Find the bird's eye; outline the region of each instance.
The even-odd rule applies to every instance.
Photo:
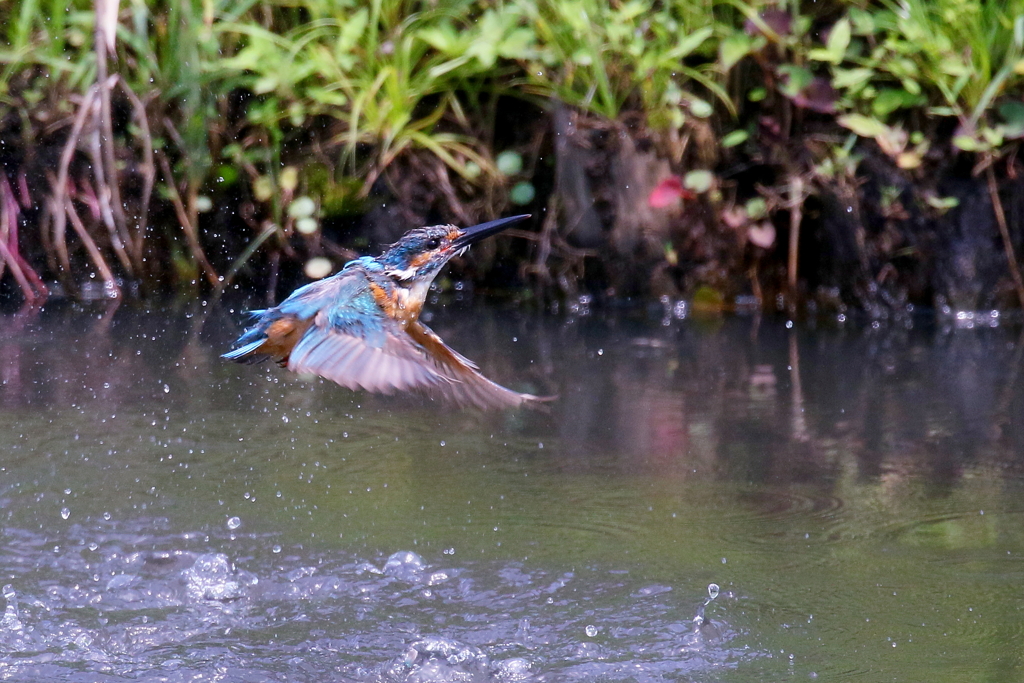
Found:
[[[425,245],[427,249],[436,249],[440,247],[441,243],[440,238],[433,238],[428,240]]]

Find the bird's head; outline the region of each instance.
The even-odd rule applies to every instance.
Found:
[[[431,282],[440,270],[452,257],[461,253],[474,243],[503,230],[511,224],[526,219],[530,215],[519,215],[489,222],[463,229],[453,225],[443,225],[419,228],[410,231],[396,242],[378,259],[387,274],[399,282],[410,284]]]

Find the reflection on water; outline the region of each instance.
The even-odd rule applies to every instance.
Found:
[[[547,318],[490,309],[441,309],[430,325],[496,380],[518,390],[561,395],[550,414],[457,414],[422,398],[370,396],[299,378],[271,366],[237,366],[216,357],[238,331],[229,311],[199,307],[159,310],[67,307],[0,318],[0,521],[0,677],[21,680],[557,681],[772,680],[787,677],[962,680],[1019,679],[1024,541],[1024,445],[1019,331],[1000,328],[933,330],[898,328],[803,330],[747,319],[662,321],[630,316]],[[711,582],[722,590],[697,626]]]

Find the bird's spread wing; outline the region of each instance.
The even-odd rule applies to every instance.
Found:
[[[533,395],[515,392],[499,385],[483,376],[475,364],[449,347],[430,329],[417,321],[412,323],[406,328],[406,332],[416,345],[423,349],[437,373],[449,381],[434,386],[436,393],[455,403],[462,405],[470,405],[483,409],[499,409],[519,407],[525,404],[537,407],[549,399],[541,398]]]
[[[312,324],[292,350],[288,360],[288,368],[295,372],[316,374],[348,388],[388,393],[398,390],[427,389],[442,380],[429,365],[424,365],[423,354],[403,331],[400,324],[385,314],[376,300],[369,281],[364,272],[356,271],[338,281],[330,290],[321,293],[331,303],[319,307],[312,320]]]
[[[333,302],[321,308],[313,318],[312,324],[292,350],[287,365],[291,371],[316,374],[348,388],[387,393],[408,390],[418,390],[441,396],[461,405],[473,405],[483,409],[515,407],[538,399],[506,389],[485,378],[473,363],[448,347],[426,326],[413,321],[404,327],[382,311],[364,274],[356,272],[332,284],[331,291],[317,292]]]

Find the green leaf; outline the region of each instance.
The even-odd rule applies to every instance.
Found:
[[[342,28],[337,43],[337,50],[340,54],[349,52],[356,46],[366,30],[369,19],[367,8],[362,8],[350,16]]]
[[[836,68],[832,81],[833,87],[837,89],[857,89],[870,81],[875,74],[875,70],[868,68],[840,69]]]
[[[748,216],[753,220],[759,220],[767,215],[767,203],[765,199],[761,197],[754,197],[747,201],[745,207]]]
[[[266,75],[256,80],[252,87],[253,92],[258,95],[275,91],[280,83],[277,77],[273,75]]]
[[[912,107],[924,104],[924,98],[919,95],[912,94],[903,89],[891,88],[880,90],[872,104],[872,111],[877,116],[883,117],[898,109]]]
[[[973,137],[968,135],[958,135],[953,137],[952,142],[954,146],[964,151],[972,152],[975,151],[980,151],[983,147],[982,143]]]
[[[499,56],[508,59],[526,59],[533,56],[533,48],[535,41],[535,34],[531,31],[524,28],[514,30],[510,33],[502,40],[497,49]]]
[[[689,101],[688,106],[690,113],[699,118],[706,118],[712,115],[713,109],[709,103],[702,99],[694,98]]]
[[[849,45],[851,38],[851,24],[849,19],[844,17],[834,24],[828,38],[827,45],[828,51],[835,56],[834,63],[841,61]]]
[[[739,129],[731,132],[722,138],[721,144],[723,148],[731,148],[740,145],[748,139],[749,135],[747,131],[742,129]]]
[[[741,32],[731,34],[721,41],[719,49],[719,59],[722,69],[726,71],[730,69],[743,58],[750,53],[753,43],[750,37]]]
[[[536,195],[536,191],[533,185],[527,181],[521,181],[512,188],[509,195],[510,201],[517,205],[526,205],[533,201]]]
[[[947,197],[940,197],[933,195],[926,195],[925,198],[926,203],[933,208],[944,211],[954,208],[959,205],[959,199],[953,196]]]
[[[973,68],[967,64],[961,56],[955,54],[944,57],[938,65],[939,70],[944,74],[956,77],[967,75],[973,75]]]
[[[811,71],[803,67],[790,64],[786,64],[778,67],[779,73],[785,77],[781,83],[780,81],[779,90],[785,95],[791,98],[795,97],[803,91],[813,81],[813,75]]]
[[[645,13],[648,9],[647,3],[635,0],[634,1],[626,3],[619,9],[617,18],[624,21],[631,21],[637,17]]]
[[[215,168],[216,183],[224,187],[228,187],[232,185],[237,181],[239,174],[237,169],[233,166],[225,164],[221,164]]]
[[[339,91],[321,87],[310,87],[307,91],[307,95],[315,102],[325,105],[340,107],[347,104],[347,99],[343,93]]]
[[[713,34],[713,28],[709,26],[698,30],[683,38],[679,42],[671,51],[672,58],[677,59],[683,58],[689,55],[707,40]]]
[[[859,136],[872,138],[884,135],[888,132],[889,128],[882,121],[859,114],[847,114],[849,115],[840,116],[837,120],[840,125],[850,130]]]
[[[980,132],[985,141],[991,148],[996,148],[1002,145],[1004,140],[1004,134],[1003,127],[1002,126],[995,128],[985,127],[981,128]]]
[[[904,90],[911,95],[918,96],[921,92],[921,86],[916,80],[908,78],[901,79]]]
[[[588,48],[582,47],[572,54],[571,61],[578,66],[589,66],[593,64],[593,56]]]
[[[298,232],[305,235],[312,235],[318,230],[319,224],[317,220],[311,217],[303,217],[296,220],[295,227]]]
[[[307,218],[312,216],[317,208],[313,199],[307,196],[301,196],[296,198],[288,205],[287,214],[293,218]]]
[[[844,18],[834,24],[829,34],[828,40],[825,49],[819,48],[809,50],[807,54],[810,59],[835,64],[842,62],[851,38],[851,27],[848,19]]]
[[[714,174],[706,170],[695,170],[687,173],[683,180],[684,187],[697,193],[703,193],[708,191],[714,184]]]
[[[499,171],[504,175],[509,176],[517,174],[522,170],[523,164],[522,157],[519,153],[512,150],[507,150],[500,153],[496,159],[496,164]]]
[[[1001,103],[998,108],[999,113],[1005,122],[1004,127],[1004,133],[1007,138],[1017,138],[1024,137],[1024,102],[1013,100]]]
[[[459,55],[464,51],[468,42],[460,37],[451,26],[442,24],[437,26],[430,26],[420,29],[416,34],[416,36],[440,52],[447,55]]]
[[[850,9],[849,14],[852,26],[852,33],[863,36],[868,35],[873,35],[876,29],[874,16],[870,12],[855,7]]]

